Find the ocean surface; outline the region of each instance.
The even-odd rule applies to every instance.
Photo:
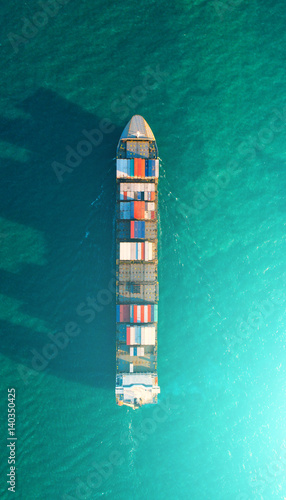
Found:
[[[234,0],[106,2],[102,0],[44,2],[12,0],[1,5],[0,142],[1,171],[0,224],[0,322],[0,418],[1,424],[0,499],[43,500],[80,500],[105,498],[115,500],[286,500],[286,364],[285,360],[286,202],[286,76],[285,72],[286,18],[284,2]],[[115,254],[115,155],[118,138],[132,114],[143,114],[156,136],[161,160],[159,188],[159,281],[160,285],[158,370],[161,392],[159,405],[134,410],[115,406],[115,303],[114,288]],[[16,390],[16,493],[7,490],[9,448],[7,414],[7,388]],[[85,317],[81,313],[86,307],[94,311]],[[93,143],[83,142],[92,131]]]

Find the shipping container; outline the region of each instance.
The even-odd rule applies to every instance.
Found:
[[[157,322],[158,322],[158,305],[156,305],[158,304],[154,305],[154,321]]]
[[[148,323],[152,322],[151,321],[151,305],[146,306],[148,307]]]

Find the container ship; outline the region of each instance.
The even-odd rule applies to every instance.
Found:
[[[116,224],[116,391],[116,402],[119,406],[126,405],[135,409],[146,404],[156,404],[160,390],[157,373],[157,335],[159,290],[158,279],[158,258],[157,254],[158,238],[158,224],[157,220],[159,163],[157,146],[153,132],[143,117],[135,114],[124,129],[118,144],[116,158],[116,203],[117,207]]]

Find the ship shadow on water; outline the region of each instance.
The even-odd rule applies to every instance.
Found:
[[[38,359],[37,364],[41,372],[88,385],[113,389],[115,381],[115,295],[113,290],[115,265],[114,219],[115,215],[115,150],[123,127],[114,127],[112,132],[104,133],[101,143],[93,148],[72,171],[63,173],[63,182],[59,182],[52,166],[53,162],[65,164],[68,145],[75,149],[84,138],[82,132],[100,128],[101,119],[48,89],[41,88],[17,105],[22,117],[0,118],[2,138],[9,147],[9,155],[2,162],[5,179],[1,187],[1,218],[7,228],[15,233],[6,240],[6,255],[1,264],[0,275],[0,290],[4,303],[1,319],[1,353],[17,363],[21,371],[23,367],[33,370],[32,362],[36,351],[42,357],[44,352],[52,356],[55,349],[43,351],[48,344],[56,344],[51,335],[64,330],[69,322],[76,322],[80,330],[64,347],[57,347],[57,354],[45,364]],[[5,231],[1,239],[5,244]]]

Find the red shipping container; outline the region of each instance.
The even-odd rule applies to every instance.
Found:
[[[145,244],[143,243],[141,243],[141,260],[145,260]]]
[[[144,214],[145,202],[143,201],[134,201],[134,219],[144,219]]]
[[[133,307],[133,317],[134,323],[137,323],[137,307],[135,304]]]
[[[135,177],[139,177],[140,172],[139,171],[139,158],[134,158],[134,175]]]
[[[123,307],[124,306],[120,305],[120,322],[123,322]]]
[[[151,201],[154,201],[155,199],[155,193],[153,190],[151,193]]]
[[[130,230],[131,234],[131,238],[134,238],[134,221],[131,221],[130,224],[131,226]]]
[[[143,159],[139,159],[140,163],[140,176],[141,178],[145,178],[145,160]]]
[[[151,219],[154,219],[155,217],[155,211],[151,211]]]
[[[127,343],[126,341],[127,345],[130,345],[130,327],[127,327]]]
[[[141,307],[141,323],[144,323],[144,306],[143,305],[139,307]]]
[[[124,200],[127,200],[127,192],[124,192]]]
[[[151,320],[151,305],[148,305],[148,321],[150,324]]]
[[[137,205],[141,202],[135,201],[134,202],[134,219],[138,219],[139,217],[138,218],[139,214],[139,206],[141,205]]]

